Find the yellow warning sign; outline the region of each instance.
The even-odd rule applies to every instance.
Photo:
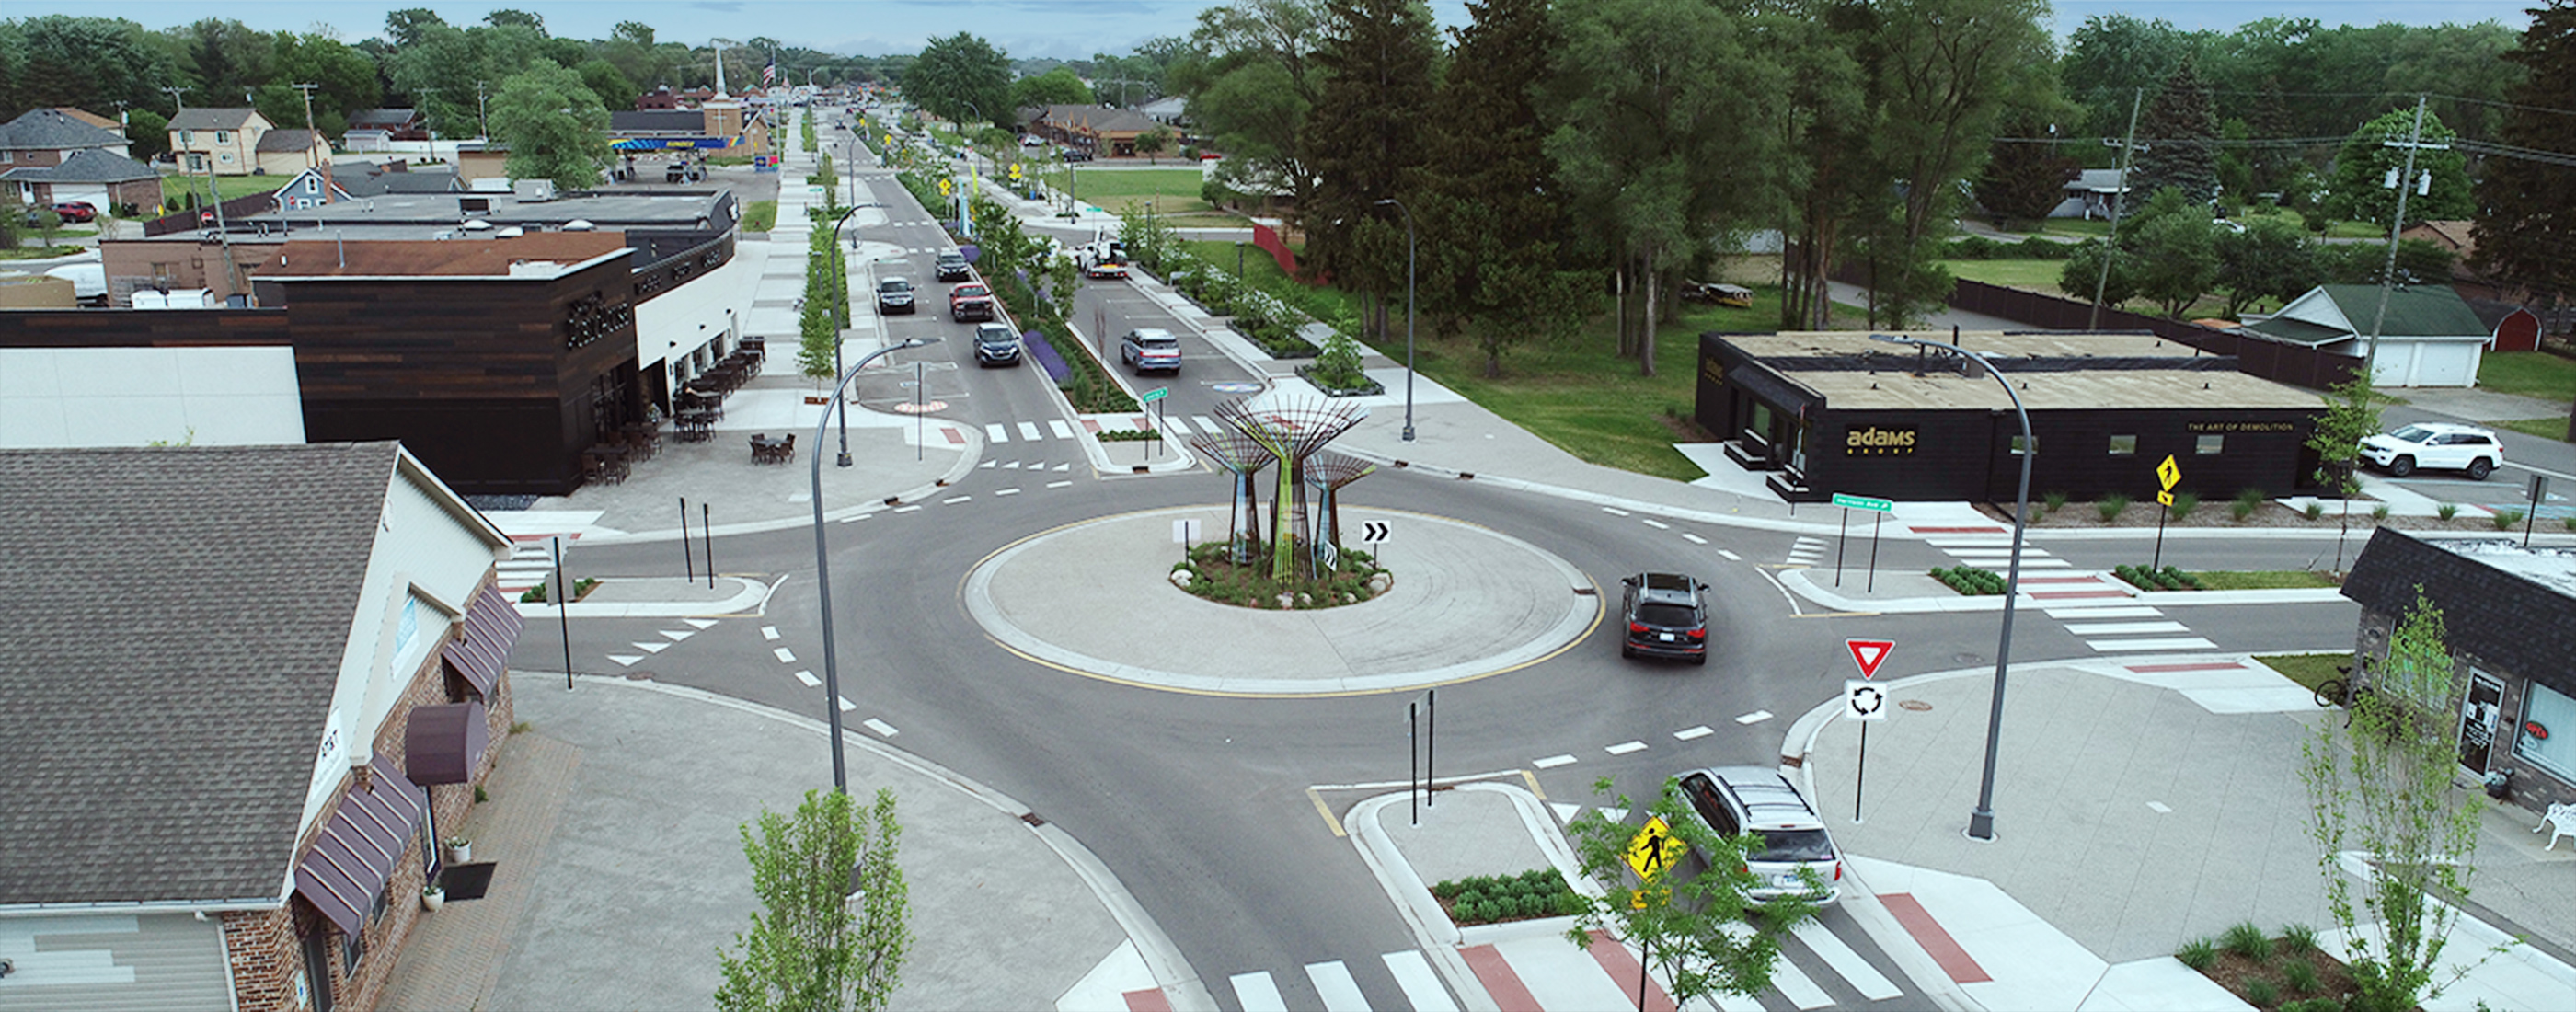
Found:
[[[1022,166],[1018,163],[1013,163],[1009,168],[1009,174],[1012,179],[1016,180],[1021,178],[1022,174]]]
[[[2172,455],[2168,455],[2156,468],[2156,474],[2163,489],[2169,492],[2176,486],[2181,475],[2177,462]]]
[[[1687,848],[1687,843],[1673,836],[1667,824],[1659,817],[1652,817],[1633,835],[1625,853],[1625,859],[1641,878],[1651,881],[1670,868]]]
[[[949,195],[952,190],[952,184],[950,180],[943,178],[938,181],[940,192],[944,195]]]
[[[2156,498],[2160,505],[2170,508],[2174,503],[2174,496],[2172,492],[2168,491],[2160,491]]]

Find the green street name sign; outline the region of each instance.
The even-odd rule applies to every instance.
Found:
[[[1140,397],[1140,402],[1149,404],[1165,398],[1169,392],[1169,387],[1158,387],[1143,393]]]
[[[1839,507],[1862,509],[1883,512],[1892,512],[1893,504],[1890,500],[1836,493],[1832,497],[1832,504]]]

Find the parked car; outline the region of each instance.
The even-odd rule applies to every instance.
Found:
[[[994,300],[989,288],[979,282],[957,285],[949,294],[949,311],[953,321],[980,320],[992,320],[995,315]]]
[[[53,203],[50,208],[63,222],[89,223],[97,218],[97,210],[87,202],[72,201]]]
[[[1182,366],[1182,353],[1176,337],[1167,330],[1156,328],[1142,328],[1127,332],[1121,339],[1120,350],[1122,361],[1138,374],[1150,371],[1166,371],[1177,376]]]
[[[1021,342],[1019,336],[1008,326],[998,323],[986,323],[978,326],[975,335],[975,356],[979,365],[1016,365],[1021,359]]]
[[[1709,831],[1721,836],[1753,835],[1758,842],[1746,854],[1745,868],[1761,882],[1747,893],[1757,903],[1797,896],[1823,906],[1837,901],[1843,870],[1839,854],[1818,814],[1793,784],[1776,769],[1756,766],[1732,766],[1698,770],[1681,775],[1678,783],[1693,813]],[[1822,882],[1821,889],[1806,880],[1801,871],[1812,871]]]
[[[1048,142],[1045,138],[1032,134],[1024,134],[1019,139],[1019,144],[1023,147],[1044,147]]]
[[[1067,146],[1060,149],[1062,160],[1068,162],[1088,162],[1093,160],[1093,156],[1089,151],[1075,147]]]
[[[902,313],[907,314],[916,312],[914,289],[909,280],[896,277],[880,280],[877,298],[879,312],[886,314]]]
[[[1684,574],[1646,572],[1624,579],[1622,657],[1634,658],[1643,655],[1686,659],[1704,665],[1707,653],[1707,625],[1706,584]]]
[[[2504,463],[2504,450],[2493,431],[2472,426],[2446,423],[2415,423],[2390,432],[2367,437],[2361,441],[2361,457],[2395,477],[2405,477],[2422,468],[2464,471],[2469,478],[2481,481]]]
[[[941,281],[960,281],[969,279],[972,275],[971,268],[961,252],[953,250],[939,252],[935,262],[936,278]]]

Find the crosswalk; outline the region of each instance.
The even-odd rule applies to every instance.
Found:
[[[510,559],[497,564],[496,589],[513,599],[533,587],[550,582],[554,565],[554,535],[514,535]],[[578,531],[561,534],[567,553],[578,536]]]
[[[2193,634],[2188,627],[2159,608],[2137,602],[2135,589],[2110,573],[2074,571],[2071,563],[2024,543],[2020,592],[2093,650],[2101,653],[2182,652],[2216,650],[2215,642]],[[2000,527],[1989,529],[1918,529],[1935,548],[1967,564],[2001,572],[2010,564],[2011,547],[2009,531]]]
[[[1159,428],[1169,438],[1186,438],[1196,434],[1214,434],[1222,431],[1219,422],[1205,415],[1167,415],[1158,419],[1149,413],[1120,416],[1090,416],[1079,420],[1083,429],[1094,434],[1116,426],[1140,431]],[[989,422],[982,425],[988,445],[1004,445],[1012,443],[1043,443],[1052,440],[1071,440],[1076,438],[1075,428],[1062,419],[1051,418],[1043,421],[1021,420],[1006,422]]]

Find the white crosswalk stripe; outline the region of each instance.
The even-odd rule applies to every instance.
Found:
[[[1016,423],[1019,433],[1024,440],[1034,442],[1041,438],[1039,431],[1035,423],[1028,421],[1020,421]]]
[[[1246,1012],[1286,1012],[1287,1007],[1269,973],[1265,971],[1253,972],[1229,976],[1229,982],[1235,992],[1238,1003]]]
[[[1395,979],[1414,1012],[1457,1012],[1457,1007],[1422,953],[1416,949],[1384,953],[1381,958]]]
[[[1222,431],[1217,423],[1207,416],[1201,415],[1194,415],[1189,419],[1200,431],[1212,434]]]
[[[1073,438],[1072,430],[1066,423],[1059,419],[1051,419],[1046,423],[1055,439],[1069,439]]]
[[[989,442],[997,444],[1009,442],[1004,427],[998,423],[989,423],[985,427]]]
[[[1370,1005],[1344,963],[1338,960],[1305,965],[1305,971],[1318,992],[1328,1012],[1370,1012]]]
[[[2108,640],[2085,640],[2088,646],[2098,651],[2170,651],[2215,650],[2217,645],[2206,638],[2192,637],[2179,638]]]
[[[1170,435],[1187,437],[1192,434],[1190,428],[1180,418],[1167,416],[1160,419],[1158,424]]]
[[[2079,636],[2112,635],[2128,635],[2154,633],[2181,633],[2190,631],[2183,623],[2171,621],[2137,621],[2129,622],[2068,623],[2067,631]]]
[[[1902,991],[1840,938],[1814,921],[1804,921],[1791,929],[1794,936],[1865,997],[1873,1001],[1884,1000],[1900,996]]]

